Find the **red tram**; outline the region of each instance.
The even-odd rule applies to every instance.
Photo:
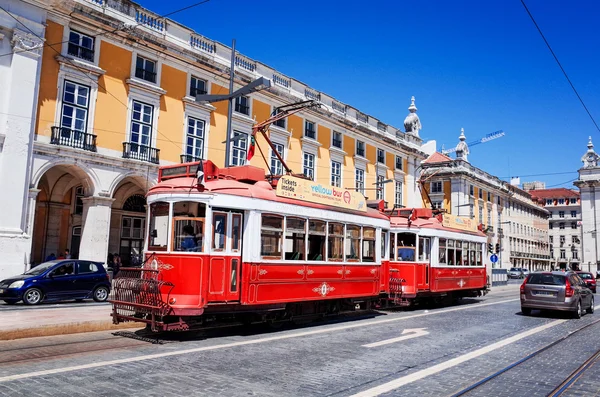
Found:
[[[444,225],[441,218],[424,209],[402,210],[390,215],[368,207],[363,195],[353,191],[326,186],[300,177],[284,176],[269,182],[260,168],[247,166],[219,169],[210,161],[162,167],[159,171],[159,183],[148,191],[148,220],[145,250],[146,260],[142,268],[123,268],[115,278],[111,297],[113,322],[136,321],[145,323],[153,330],[185,330],[216,324],[267,322],[273,324],[294,319],[368,309],[375,303],[380,307],[409,304],[416,299],[447,296],[473,296],[486,292],[486,272],[482,261],[485,239],[481,232],[460,231]]]

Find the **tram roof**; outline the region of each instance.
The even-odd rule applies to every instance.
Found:
[[[277,196],[275,190],[269,182],[265,180],[258,181],[253,183],[243,182],[233,179],[212,179],[206,180],[198,187],[196,178],[191,177],[178,177],[161,181],[150,189],[147,194],[148,196],[160,194],[188,194],[192,197],[198,194],[210,193],[223,194],[251,198],[326,210],[380,219],[389,220],[389,216],[382,213],[375,209],[367,208],[367,211],[359,211],[315,203]]]

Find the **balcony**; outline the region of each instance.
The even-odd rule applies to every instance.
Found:
[[[156,73],[142,68],[136,68],[135,77],[139,78],[141,79],[152,83],[156,83]]]
[[[180,156],[180,161],[181,163],[196,162],[202,161],[202,158],[194,156],[187,154],[183,154],[181,155]]]
[[[249,106],[244,105],[240,103],[235,103],[235,111],[242,114],[249,115],[250,111]]]
[[[123,142],[123,158],[130,159],[145,161],[155,164],[159,164],[159,154],[160,150],[158,149],[132,142]]]
[[[51,138],[50,143],[52,144],[71,147],[88,151],[96,152],[96,140],[97,136],[95,135],[63,127],[55,127],[57,126],[51,128]]]
[[[94,50],[89,48],[78,45],[73,43],[69,43],[67,51],[69,55],[92,62],[94,61]]]
[[[360,147],[356,149],[356,155],[359,156],[363,157],[365,156],[365,152],[364,148],[360,148]]]
[[[204,89],[200,87],[201,88],[196,88],[192,87],[191,89],[190,87],[190,96],[194,98],[198,95],[203,95],[207,94],[207,91]]]
[[[316,132],[315,130],[307,129],[306,128],[304,136],[311,139],[316,139]]]

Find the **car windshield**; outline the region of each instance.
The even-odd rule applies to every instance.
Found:
[[[510,271],[521,271],[517,268],[511,268]]]
[[[578,273],[578,276],[583,279],[593,279],[593,277],[591,273]]]
[[[58,261],[50,261],[41,264],[35,267],[24,273],[24,274],[29,275],[39,275],[43,273],[50,268],[60,262]]]
[[[531,274],[527,280],[527,284],[534,284],[555,285],[565,285],[565,278],[563,275],[543,274]]]

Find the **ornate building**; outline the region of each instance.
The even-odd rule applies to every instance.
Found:
[[[119,253],[126,264],[139,259],[145,232],[145,192],[156,182],[158,165],[209,158],[218,166],[224,166],[228,110],[226,101],[203,105],[195,100],[197,94],[222,94],[228,92],[231,49],[169,19],[165,19],[127,0],[67,0],[46,3],[48,18],[35,23],[36,35],[47,43],[36,63],[27,65],[33,76],[41,76],[39,83],[27,82],[26,89],[40,88],[37,93],[31,93],[29,114],[36,115],[32,130],[20,126],[23,147],[29,149],[31,160],[15,152],[14,164],[22,164],[28,175],[16,175],[17,167],[5,168],[1,171],[21,181],[21,194],[9,199],[23,206],[22,214],[6,214],[2,226],[14,224],[33,234],[19,249],[11,249],[0,276],[22,270],[24,263],[43,261],[48,255],[70,249],[74,257],[105,261],[109,251]],[[323,183],[355,188],[371,199],[384,199],[388,205],[419,206],[421,199],[416,184],[417,169],[432,144],[424,144],[419,136],[420,125],[413,97],[405,123],[406,133],[260,62],[236,52],[234,90],[260,77],[271,80],[271,88],[236,98],[231,122],[234,135],[241,136],[231,141],[229,165],[246,164],[252,125],[269,117],[275,107],[309,99],[320,101],[322,108],[306,110],[272,125],[270,138],[291,169]],[[248,163],[264,168],[266,174],[282,174],[281,164],[259,135],[257,142],[263,152],[254,156]],[[20,113],[9,105],[5,99],[1,104],[8,113]],[[20,75],[13,85],[23,87],[26,77]],[[5,51],[11,36],[4,34],[2,41]],[[15,54],[12,59],[31,58],[26,54]],[[34,143],[26,146],[30,130]],[[7,134],[6,145],[12,144]],[[31,251],[32,258],[23,259]]]
[[[600,263],[598,233],[598,229],[600,218],[600,168],[598,164],[600,157],[594,150],[591,136],[587,145],[588,149],[581,159],[583,166],[578,170],[579,174],[579,179],[573,183],[580,189],[581,207],[581,227],[582,259],[581,263],[582,270],[595,271],[600,270]]]
[[[493,253],[497,251],[498,261],[494,266],[491,262],[491,252],[487,257],[486,262],[489,267],[507,268],[514,267],[524,267],[529,269],[550,268],[550,261],[548,253],[548,212],[540,205],[539,201],[526,192],[481,170],[468,162],[469,149],[462,128],[456,148],[456,160],[438,152],[429,157],[421,165],[422,173],[420,181],[424,206],[439,209],[454,215],[471,217],[488,236],[488,245],[491,244]]]

